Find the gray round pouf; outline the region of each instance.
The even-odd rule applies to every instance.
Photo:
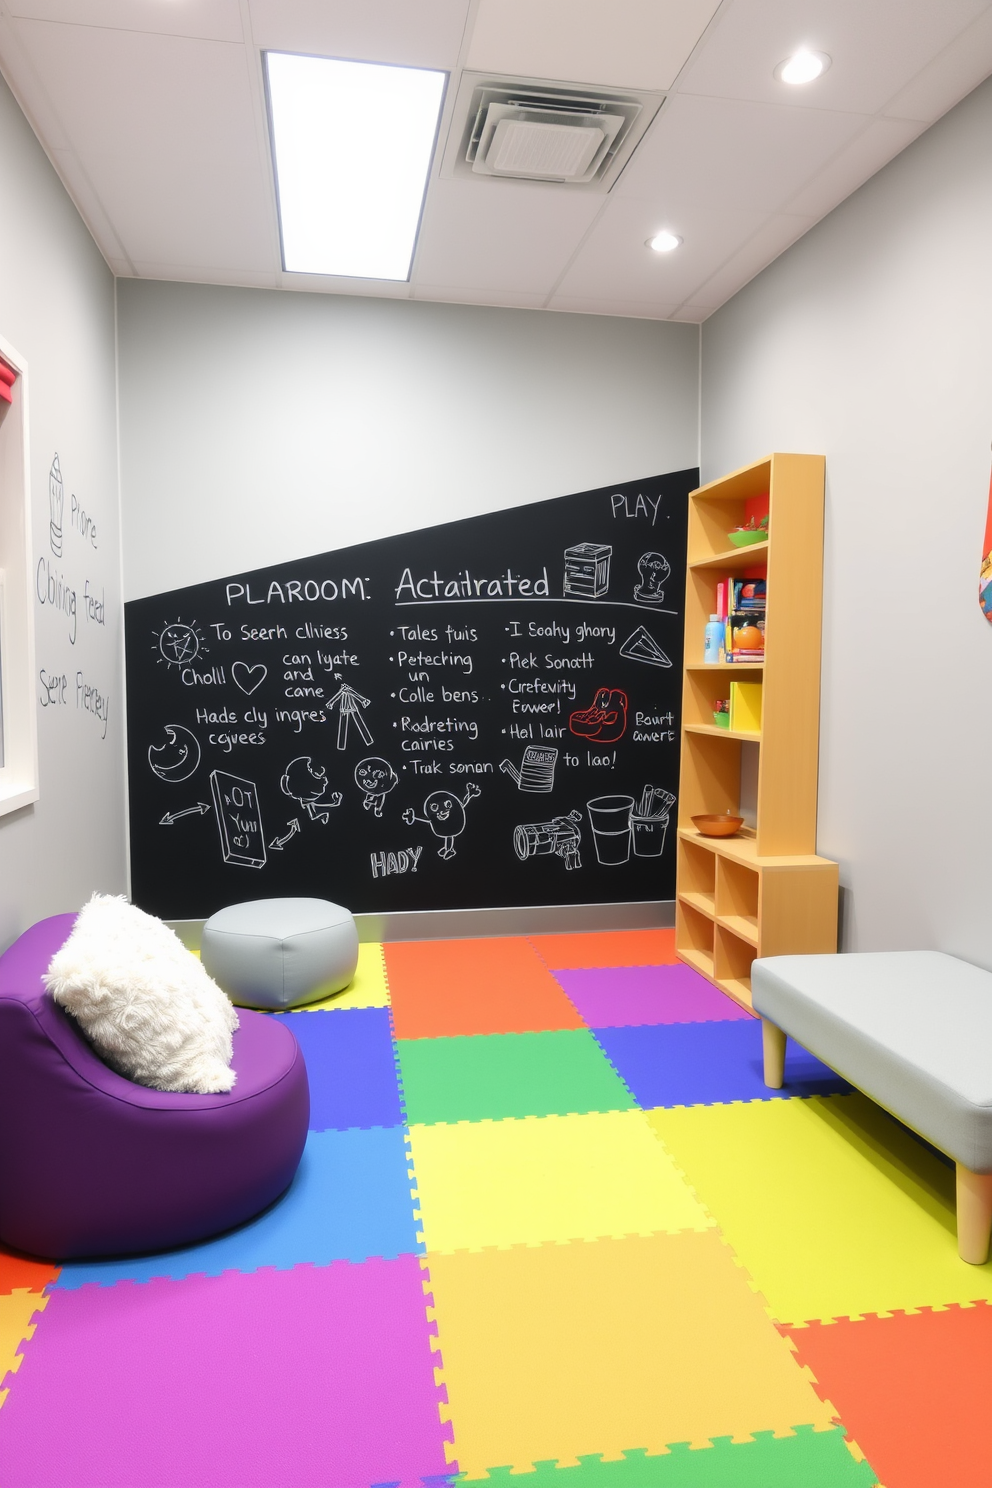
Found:
[[[201,948],[202,966],[236,1004],[254,1008],[283,1010],[316,1001],[344,989],[353,979],[358,963],[358,934],[352,914],[342,906],[313,897],[254,900],[225,908],[209,918],[204,927]]]

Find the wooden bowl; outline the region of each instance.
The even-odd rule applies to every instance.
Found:
[[[693,824],[701,835],[712,837],[724,837],[734,835],[743,824],[744,819],[738,816],[726,815],[698,815],[691,818]]]

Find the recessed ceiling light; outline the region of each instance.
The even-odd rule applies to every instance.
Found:
[[[646,246],[658,253],[667,253],[672,251],[682,244],[683,239],[667,230],[662,230],[646,242]]]
[[[810,50],[806,48],[800,48],[790,57],[779,64],[774,70],[774,74],[777,79],[791,85],[801,85],[813,81],[829,68],[831,60],[827,54]]]
[[[409,277],[447,75],[438,71],[269,52],[265,53],[284,267],[288,272],[403,281]]]

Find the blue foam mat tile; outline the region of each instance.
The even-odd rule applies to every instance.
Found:
[[[143,1281],[164,1277],[178,1280],[195,1273],[216,1276],[231,1270],[248,1273],[267,1266],[285,1270],[300,1264],[327,1265],[337,1260],[360,1262],[374,1256],[387,1258],[424,1251],[417,1239],[418,1222],[411,1199],[409,1156],[403,1127],[310,1134],[297,1176],[284,1196],[257,1218],[215,1239],[163,1254],[66,1264],[54,1286],[60,1289],[76,1289],[90,1282],[108,1286],[124,1280]]]
[[[790,1040],[787,1049],[784,1087],[773,1091],[763,1083],[761,1023],[758,1019],[741,1021],[602,1028],[593,1031],[598,1042],[641,1108],[712,1104],[850,1092],[851,1086],[813,1056]]]
[[[279,1021],[287,1024],[297,1038],[306,1061],[311,1093],[311,1131],[342,1130],[357,1127],[390,1127],[403,1122],[389,1008],[366,1008],[277,1015]]]

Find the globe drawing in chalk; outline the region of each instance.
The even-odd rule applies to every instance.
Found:
[[[189,778],[198,768],[202,756],[198,740],[188,729],[178,725],[165,725],[166,743],[160,746],[149,745],[148,754],[149,766],[157,777],[166,782],[180,782]]]

